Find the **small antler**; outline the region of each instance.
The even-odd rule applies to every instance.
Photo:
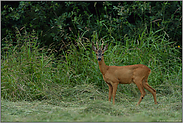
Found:
[[[99,49],[98,42],[96,40],[97,49]]]
[[[103,45],[104,43],[102,38],[100,39],[102,40],[101,51],[103,49]]]

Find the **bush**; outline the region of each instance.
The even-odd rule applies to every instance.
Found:
[[[139,35],[144,31],[144,28],[147,28],[145,33],[154,32],[158,30],[163,29],[171,41],[177,43],[177,45],[182,46],[181,40],[182,30],[182,1],[144,2],[142,1],[126,2],[125,1],[119,2],[57,2],[43,1],[45,2],[33,2],[21,1],[16,4],[13,2],[2,2],[2,37],[4,38],[7,34],[11,34],[14,43],[16,43],[14,31],[15,27],[18,27],[18,29],[25,28],[30,32],[33,29],[37,31],[38,37],[38,41],[41,46],[48,46],[52,44],[56,50],[64,50],[64,51],[70,49],[67,46],[71,44],[71,43],[76,44],[75,38],[82,34],[87,38],[90,39],[94,31],[98,32],[99,37],[103,37],[106,36],[116,40],[116,42],[124,42],[124,37],[128,35],[134,39],[134,40],[138,39]],[[63,51],[59,51],[57,55],[61,52]],[[2,42],[3,45],[5,42]]]

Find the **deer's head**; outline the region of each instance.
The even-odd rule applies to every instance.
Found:
[[[92,43],[92,49],[95,51],[98,61],[101,61],[104,53],[107,49],[108,48],[108,44],[103,48],[104,41],[103,43],[102,41],[102,45],[100,49],[99,48],[98,43],[96,41],[97,49],[95,46],[93,42]]]

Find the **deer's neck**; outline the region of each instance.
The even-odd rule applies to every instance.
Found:
[[[105,75],[106,72],[109,66],[106,65],[104,61],[104,58],[102,57],[101,61],[98,61],[99,67],[100,70],[103,75]]]

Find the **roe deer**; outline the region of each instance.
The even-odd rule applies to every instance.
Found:
[[[147,83],[148,77],[151,71],[147,66],[140,64],[124,66],[107,66],[104,61],[104,57],[103,55],[106,50],[107,50],[108,46],[108,44],[103,48],[102,49],[104,42],[103,42],[101,47],[99,50],[98,43],[96,43],[97,47],[97,48],[95,47],[93,41],[92,44],[92,48],[95,52],[98,60],[99,68],[103,76],[104,81],[106,82],[109,88],[109,101],[111,101],[111,95],[113,95],[113,104],[115,104],[115,97],[117,89],[118,84],[126,84],[135,83],[140,91],[141,93],[141,95],[137,105],[139,105],[146,93],[144,89],[144,88],[151,92],[154,98],[155,105],[156,103],[157,105],[156,96],[156,90],[151,87],[148,83],[148,81]]]

